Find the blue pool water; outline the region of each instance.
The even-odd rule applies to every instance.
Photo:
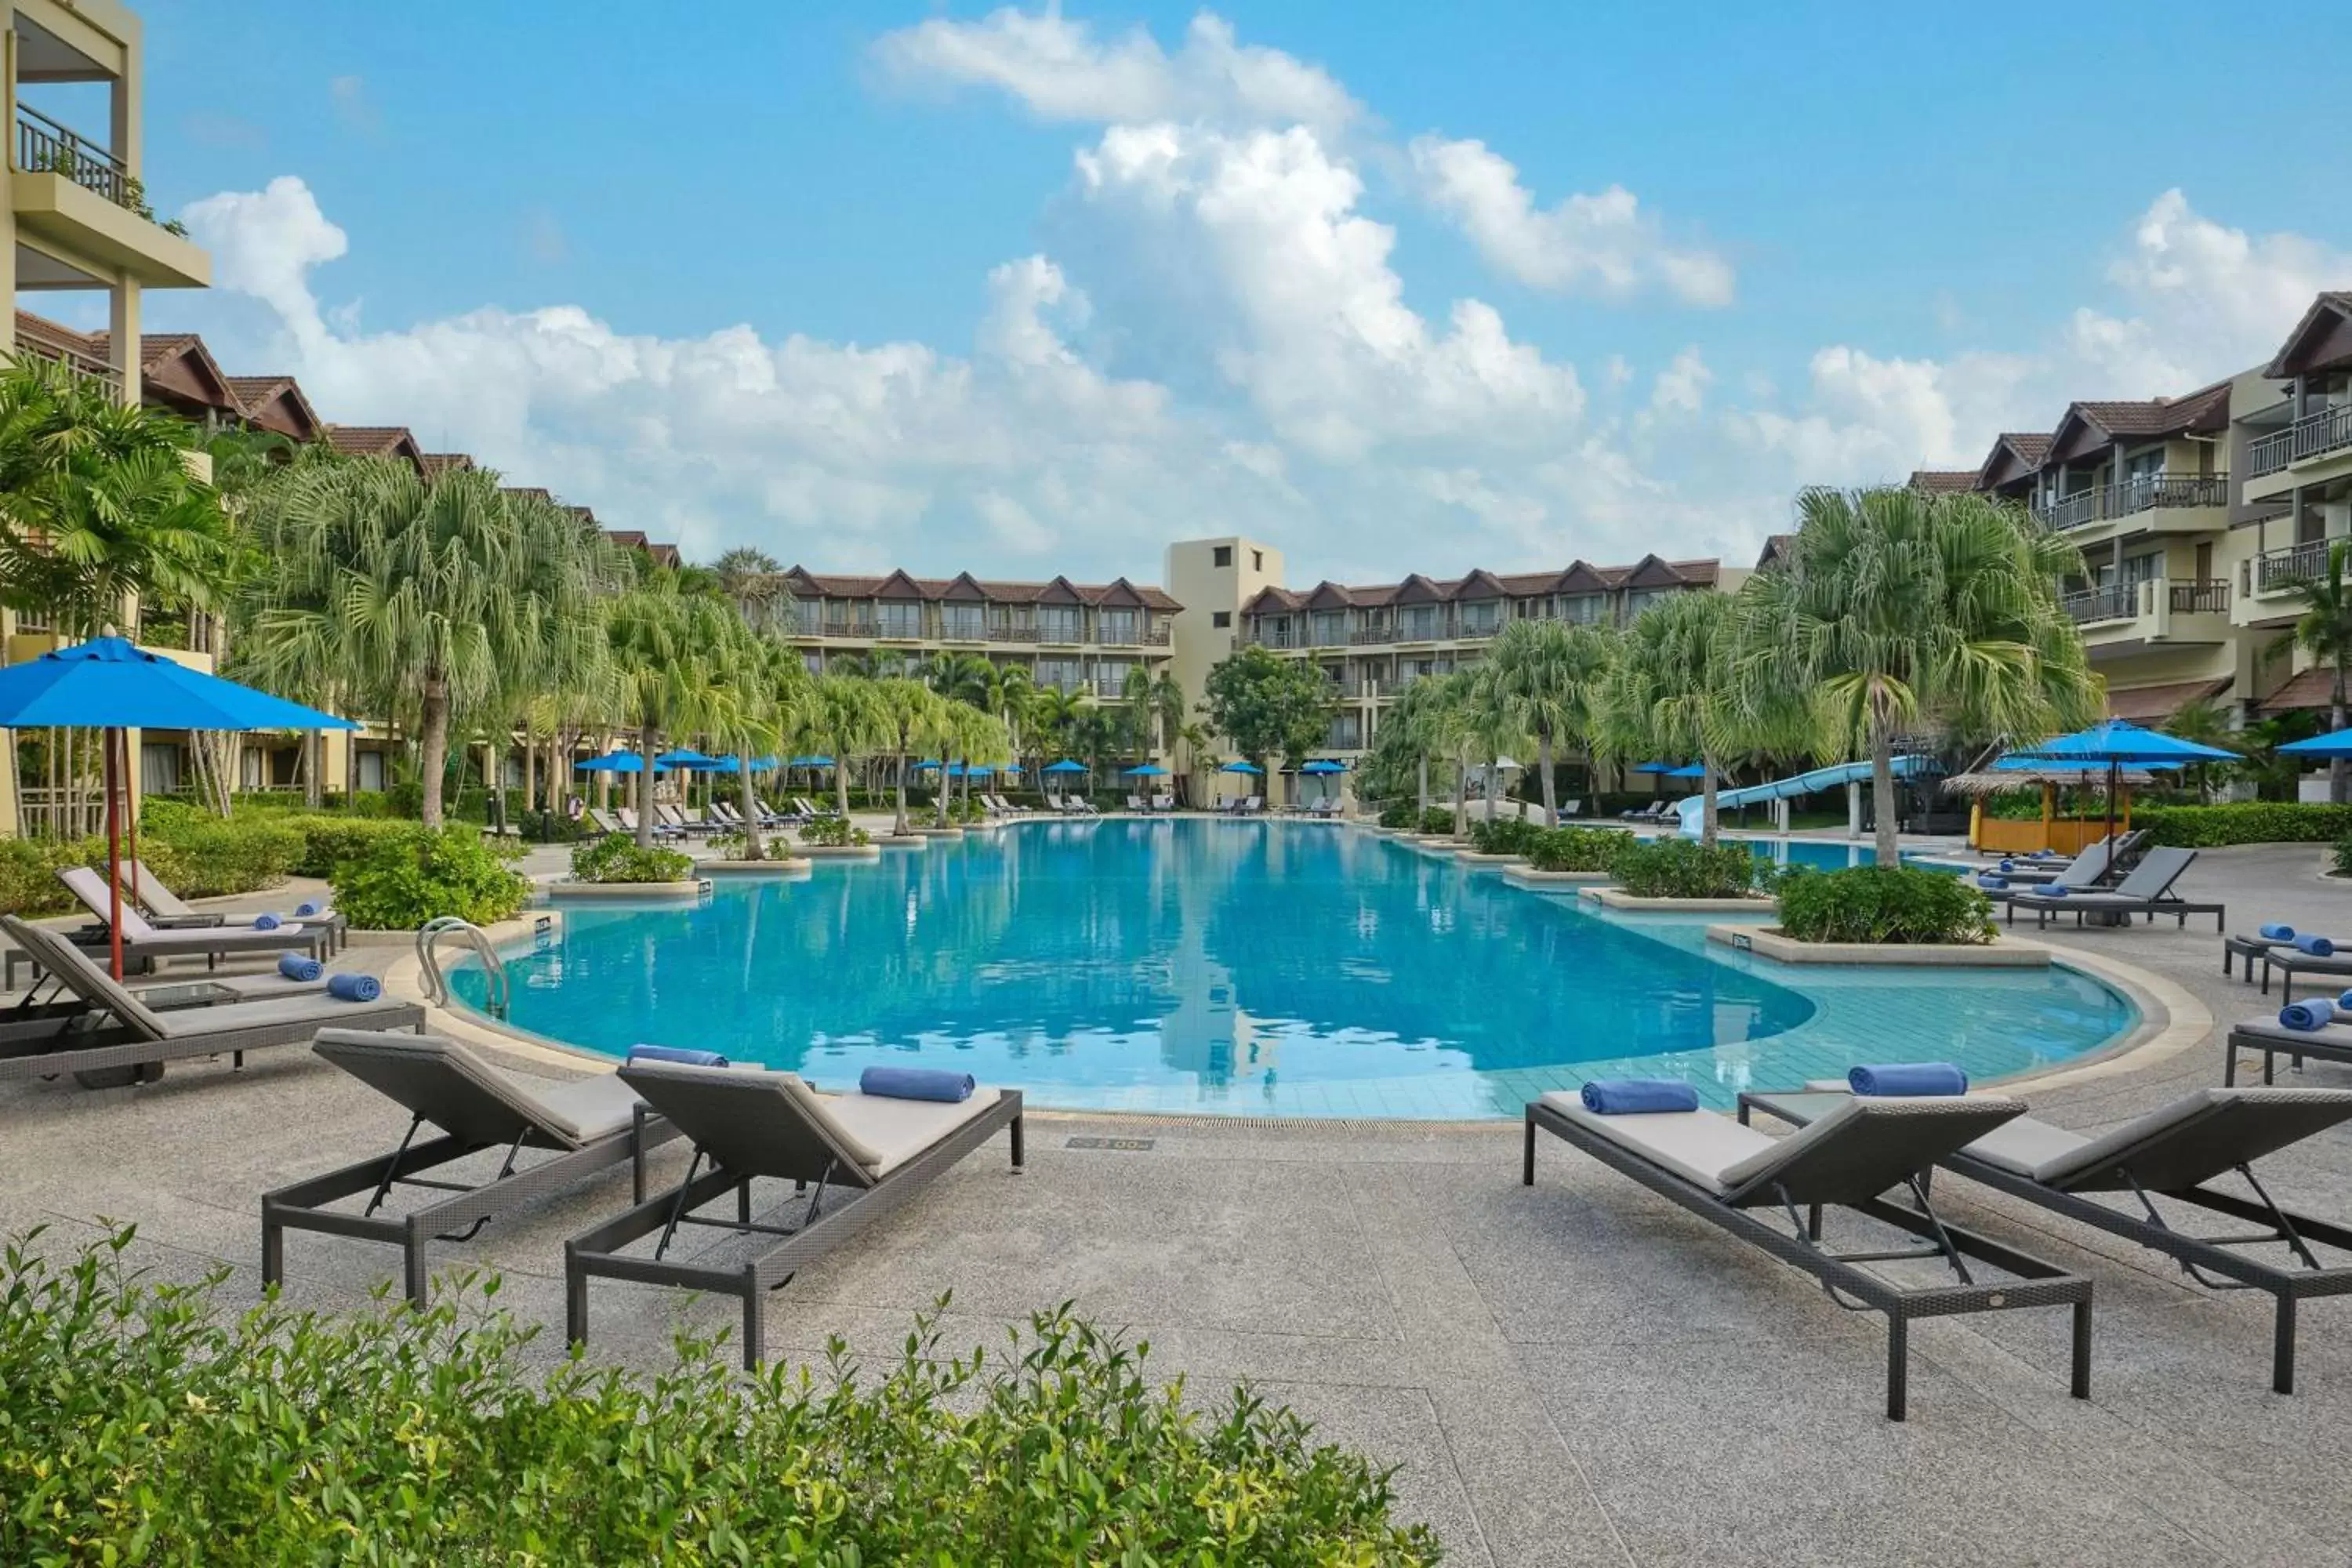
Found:
[[[1718,1107],[1747,1087],[1789,1086],[1864,1061],[1950,1058],[1988,1079],[2096,1049],[2136,1022],[2126,1001],[2072,970],[1936,972],[1777,966],[1704,942],[1703,920],[1608,918],[1371,836],[1312,823],[1118,820],[1035,824],[868,863],[823,863],[803,879],[722,882],[699,908],[567,910],[559,942],[508,961],[517,1026],[614,1055],[639,1041],[717,1047],[738,1061],[790,1068],[833,1088],[878,1062],[950,1065],[1025,1090],[1037,1106],[1288,1116],[1514,1117],[1532,1094],[1634,1071],[1687,1079]],[[483,976],[460,971],[459,994],[478,1004]]]

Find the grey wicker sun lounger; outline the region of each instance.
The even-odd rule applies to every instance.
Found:
[[[165,931],[148,922],[126,894],[120,914],[124,958],[144,963],[163,958],[197,956],[215,963],[224,956],[299,952],[323,957],[331,937],[328,927],[290,921],[268,931],[226,927]],[[57,877],[101,923],[113,918],[105,877],[86,867],[58,868]]]
[[[2011,889],[2008,900],[2008,922],[2013,924],[2020,908],[2035,912],[2038,926],[2046,926],[2050,914],[2074,912],[2079,926],[2086,914],[2120,915],[2127,925],[2133,914],[2173,914],[2182,928],[2190,913],[2214,913],[2219,932],[2226,919],[2226,907],[2221,903],[2186,901],[2171,889],[2198,856],[2194,849],[2160,847],[2149,849],[2137,866],[2112,890],[2070,891],[2054,897],[2032,889]]]
[[[88,1088],[153,1079],[168,1061],[227,1054],[239,1068],[247,1050],[307,1042],[321,1026],[348,1026],[381,1029],[415,1029],[424,1023],[423,1007],[387,997],[373,1003],[345,1002],[317,992],[166,1010],[152,1008],[61,936],[11,916],[0,916],[0,931],[32,954],[44,971],[89,1005],[73,1016],[0,1028],[0,1080],[53,1077],[71,1073]]]
[[[2293,1394],[2298,1301],[2352,1294],[2352,1228],[2280,1208],[2251,1170],[2252,1162],[2352,1119],[2352,1089],[2202,1089],[2103,1134],[2089,1138],[2025,1116],[2009,1121],[1937,1162],[1947,1170],[2170,1257],[2194,1283],[2215,1291],[2257,1289],[2275,1298],[2272,1388],[2280,1394]],[[1844,1093],[1743,1094],[1741,1119],[1755,1108],[1800,1127],[1852,1098]],[[2257,1231],[2204,1237],[2174,1226],[2158,1209],[2157,1199],[2262,1226]],[[2245,1182],[2252,1199],[2215,1190],[2207,1184],[2234,1173]],[[2139,1212],[2102,1203],[2086,1194],[2128,1193]],[[2314,1246],[2339,1255],[2324,1264]],[[2281,1248],[2273,1258],[2252,1249]]]
[[[263,1283],[282,1281],[285,1228],[397,1244],[403,1251],[404,1292],[418,1306],[426,1301],[428,1243],[469,1240],[491,1219],[528,1203],[568,1191],[592,1175],[626,1161],[633,1168],[633,1202],[644,1201],[644,1152],[677,1135],[666,1120],[649,1114],[634,1091],[609,1072],[551,1087],[535,1085],[500,1070],[458,1043],[430,1035],[324,1027],[316,1036],[315,1052],[410,1111],[408,1131],[396,1150],[278,1189],[261,1199]],[[454,1182],[431,1173],[475,1155],[501,1150],[505,1160],[487,1181]],[[396,1185],[446,1194],[404,1214],[378,1214]],[[552,1157],[517,1168],[525,1150],[552,1152]],[[330,1206],[363,1194],[368,1201],[357,1211]],[[418,1143],[417,1134],[428,1122],[443,1135]]]
[[[178,896],[139,859],[128,861],[121,887],[126,900],[142,907],[151,923],[164,931],[211,928],[236,931],[253,929],[250,916],[233,916],[197,910]],[[324,926],[329,930],[328,951],[338,951],[346,943],[347,921],[340,914],[328,910],[318,914],[287,917],[305,927]]]
[[[1603,1116],[1588,1110],[1575,1095],[1552,1092],[1527,1105],[1523,1182],[1533,1185],[1538,1130],[1547,1131],[1717,1226],[1816,1278],[1842,1305],[1849,1299],[1887,1316],[1886,1415],[1898,1422],[1906,1415],[1908,1330],[1914,1320],[2018,1308],[2072,1307],[2072,1396],[2089,1397],[2091,1281],[1941,1220],[1928,1201],[1926,1177],[1937,1160],[2023,1112],[2022,1101],[1989,1098],[1848,1100],[1796,1133],[1778,1141],[1711,1111]],[[1843,1207],[1925,1245],[1832,1253],[1822,1243],[1822,1207]],[[1934,1284],[1906,1284],[1873,1265],[1906,1259],[1940,1259],[1955,1278]],[[1881,1195],[1897,1185],[1909,1188],[1915,1207],[1891,1203]],[[1988,1266],[2007,1278],[1979,1280],[1969,1265]],[[1759,1212],[1779,1211],[1786,1225],[1769,1223]]]
[[[795,1075],[758,1069],[707,1068],[641,1061],[622,1067],[618,1077],[693,1143],[693,1156],[683,1183],[566,1243],[567,1334],[575,1344],[588,1337],[588,1282],[594,1277],[688,1288],[735,1296],[742,1303],[743,1365],[753,1369],[761,1360],[763,1301],[806,1267],[893,1211],[1001,1130],[1010,1129],[1012,1163],[1016,1173],[1023,1164],[1023,1098],[1018,1090],[979,1088],[964,1101],[949,1103],[818,1093]],[[668,1257],[682,1225],[708,1226],[766,1239],[747,1260],[718,1266]],[[774,1226],[752,1222],[751,1183],[760,1176],[790,1180],[807,1201],[794,1223]],[[732,1192],[738,1201],[733,1220],[706,1217],[696,1213]],[[658,1237],[650,1255],[622,1250],[647,1237]]]
[[[2352,1026],[2339,1020],[2311,1031],[2295,1030],[2280,1024],[2274,1016],[2244,1020],[2232,1026],[2225,1043],[2224,1084],[2234,1084],[2240,1053],[2261,1053],[2263,1058],[2263,1084],[2273,1084],[2276,1056],[2290,1056],[2299,1069],[2305,1058],[2352,1065]]]
[[[2070,863],[2036,887],[2062,886],[2073,890],[2091,890],[2107,872],[2113,853],[2108,840],[2101,839],[2087,847]],[[2037,890],[2030,888],[2017,887],[2007,889],[1979,889],[1990,900],[1998,903],[2007,902],[2021,894]]]
[[[2298,975],[2352,976],[2352,950],[2341,950],[2326,957],[2309,954],[2291,946],[2267,948],[2247,953],[2247,978],[2253,979],[2252,967],[2257,961],[2262,966],[2258,993],[2268,995],[2273,972],[2280,977],[2282,1006],[2294,1000],[2294,984]]]

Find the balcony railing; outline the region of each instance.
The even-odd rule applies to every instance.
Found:
[[[2158,474],[2133,479],[2119,487],[2102,486],[2034,508],[2034,515],[2052,530],[2064,530],[2128,516],[2149,510],[2227,506],[2229,500],[2229,477],[2225,474],[2204,476],[2177,476]]]
[[[2247,448],[2250,471],[2253,478],[2281,471],[2299,462],[2352,447],[2352,403],[2332,406],[2296,421],[2286,428],[2251,443]]]
[[[1033,626],[1005,626],[991,627],[986,635],[990,641],[1034,643],[1039,639],[1038,628]]]
[[[2327,571],[2329,549],[2341,541],[2323,539],[2268,552],[2245,563],[2244,571],[2252,577],[2251,593],[2268,593],[2292,585],[2298,581],[2322,579]]]
[[[19,331],[14,336],[14,351],[17,358],[35,357],[60,366],[71,375],[98,383],[109,388],[120,389],[121,376],[111,364],[58,343]]]
[[[2168,583],[2168,603],[2172,614],[2226,613],[2229,607],[2230,586],[2225,579],[2185,579]]]
[[[871,638],[879,636],[878,623],[870,621],[828,621],[822,625],[821,635],[831,637],[861,637]]]
[[[1353,645],[1374,645],[1390,643],[1398,640],[1399,629],[1392,626],[1379,626],[1358,628],[1351,634],[1350,640]]]
[[[2137,615],[2139,603],[2138,584],[2135,583],[2106,586],[2065,595],[2062,603],[2072,619],[2078,623],[2132,617]]]
[[[21,102],[17,107],[17,168],[26,173],[57,173],[121,207],[149,216],[140,183],[130,175],[121,162],[110,152]]]

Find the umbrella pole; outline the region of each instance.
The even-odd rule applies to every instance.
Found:
[[[110,727],[103,731],[103,779],[106,799],[110,862],[110,940],[111,976],[120,983],[123,976],[121,943],[121,822],[117,790],[116,743],[121,731]]]

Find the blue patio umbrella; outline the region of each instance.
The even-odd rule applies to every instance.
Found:
[[[110,947],[112,975],[121,978],[121,853],[124,831],[119,784],[129,770],[124,731],[132,728],[241,731],[358,729],[359,724],[176,663],[114,636],[47,652],[33,660],[0,668],[0,728],[98,728],[102,731],[110,862]],[[137,890],[136,821],[130,824],[134,894]]]
[[[623,773],[641,773],[644,770],[644,761],[638,753],[616,752],[575,763],[575,771]],[[656,767],[657,772],[666,770],[666,765],[656,757]]]
[[[1256,775],[1264,773],[1263,768],[1244,759],[1225,763],[1221,771],[1227,773]]]
[[[1343,773],[1349,771],[1344,763],[1334,761],[1318,759],[1305,763],[1299,771],[1304,774],[1316,775],[1327,775]]]
[[[1155,764],[1146,763],[1124,770],[1128,777],[1159,777],[1167,776],[1168,770]]]
[[[1686,779],[1703,779],[1706,771],[1703,763],[1694,763],[1683,766],[1665,770],[1663,776],[1671,778]]]
[[[1628,771],[1634,773],[1654,774],[1664,774],[1673,772],[1675,764],[1660,761],[1651,761],[1633,765]]]
[[[918,761],[910,764],[915,771],[925,772],[939,769],[942,765],[940,761],[928,759]]]
[[[1081,773],[1088,771],[1085,764],[1069,759],[1063,759],[1045,767],[1044,772],[1047,773],[1061,774]]]
[[[801,755],[791,758],[785,765],[790,768],[832,768],[835,764],[834,758],[824,755]]]
[[[2352,758],[2352,727],[2285,744],[2276,748],[2281,752],[2326,759]]]
[[[677,749],[659,754],[655,760],[657,768],[678,769],[697,769],[714,768],[719,765],[719,760],[691,749]]]
[[[2122,769],[2126,766],[2148,767],[2210,761],[2238,761],[2242,754],[2137,726],[2121,720],[2109,720],[2084,731],[2029,746],[2014,748],[2004,756],[2047,764],[2104,765],[2107,771],[2107,830],[2111,840],[2116,829],[2116,800]]]

